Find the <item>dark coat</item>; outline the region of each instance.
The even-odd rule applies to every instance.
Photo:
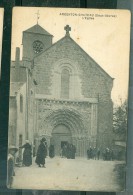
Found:
[[[8,182],[8,186],[11,187],[13,182],[13,176],[15,175],[14,168],[14,159],[13,155],[9,154],[8,155],[8,178],[7,176]]]
[[[74,146],[73,144],[71,149],[72,151],[71,154],[72,152],[71,156],[72,154],[71,158],[74,159],[75,159],[76,148],[75,145]]]
[[[65,144],[62,148],[62,157],[67,157],[67,146]]]
[[[49,150],[49,157],[52,158],[56,155],[55,154],[54,145],[50,145]]]
[[[38,165],[42,164],[43,166],[45,163],[45,159],[47,155],[47,145],[43,142],[41,142],[38,148],[37,153],[36,160],[35,161]]]
[[[32,163],[32,148],[30,144],[28,143],[25,144],[19,148],[24,148],[23,157],[23,164],[26,166],[30,166]]]

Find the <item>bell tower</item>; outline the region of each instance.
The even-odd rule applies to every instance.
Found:
[[[52,35],[39,25],[37,20],[37,24],[30,28],[24,31],[23,32],[22,44],[23,46],[23,52],[22,57],[23,55],[23,60],[31,61],[34,57],[46,50],[47,48],[51,47],[52,43],[52,41],[53,35]]]

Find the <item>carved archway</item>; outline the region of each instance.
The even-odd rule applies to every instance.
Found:
[[[57,125],[62,124],[66,125],[71,131],[73,136],[80,137],[82,133],[84,133],[85,128],[82,121],[83,120],[81,115],[75,111],[74,111],[70,109],[59,109],[52,111],[46,116],[45,116],[44,120],[43,120],[41,125],[46,134],[51,135],[53,128],[55,128]]]
[[[50,145],[50,139],[51,141],[53,131],[57,126],[62,125],[66,126],[70,131],[71,135],[71,139],[70,140],[70,135],[68,136],[66,140],[63,138],[64,135],[59,134],[60,143],[57,143],[61,145],[61,141],[67,141],[71,140],[71,143],[72,143],[76,146],[77,150],[77,155],[80,156],[84,156],[86,149],[87,140],[88,136],[86,127],[84,125],[82,115],[80,115],[78,111],[74,111],[73,109],[68,109],[64,108],[66,109],[59,109],[52,111],[43,119],[41,126],[40,137],[42,136],[46,136],[49,143]],[[58,140],[58,137],[57,138]]]

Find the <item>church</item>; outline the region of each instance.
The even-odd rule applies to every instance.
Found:
[[[37,24],[24,31],[22,35],[22,44],[23,48],[22,55],[22,61],[20,58],[20,49],[18,46],[16,49],[15,61],[11,61],[10,86],[9,115],[9,144],[20,146],[28,139],[35,148],[36,151],[42,137],[46,138],[48,145],[54,144],[55,148],[55,155],[59,157],[61,148],[64,144],[71,143],[75,145],[76,149],[76,156],[85,157],[87,149],[91,146],[102,149],[106,147],[112,147],[113,143],[113,133],[112,129],[113,121],[113,105],[111,97],[111,93],[113,85],[113,78],[102,69],[99,64],[76,43],[71,36],[72,28],[68,25],[62,27],[62,32],[64,29],[64,37],[53,44],[53,35],[48,32],[37,23]]]

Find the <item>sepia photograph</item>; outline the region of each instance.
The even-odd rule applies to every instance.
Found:
[[[9,117],[7,179],[7,187],[15,189],[46,190],[57,190],[86,191],[119,192],[125,190],[126,167],[127,127],[128,90],[129,74],[130,32],[130,12],[126,10],[81,9],[66,8],[16,7],[13,9],[12,24],[12,38],[11,55],[10,78]]]

